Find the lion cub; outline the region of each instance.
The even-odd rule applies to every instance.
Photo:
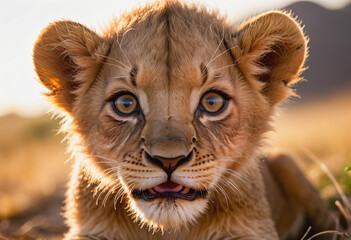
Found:
[[[329,220],[329,210],[303,175],[289,158],[280,156],[265,162],[259,160],[259,148],[263,134],[269,130],[271,117],[278,102],[293,94],[289,86],[298,81],[306,56],[306,39],[300,26],[289,14],[278,11],[267,12],[248,20],[240,26],[232,26],[215,13],[174,1],[161,1],[132,11],[111,22],[110,26],[99,34],[78,23],[67,21],[55,22],[43,30],[34,47],[34,65],[40,80],[49,90],[48,98],[65,117],[64,130],[75,158],[75,162],[67,192],[65,214],[69,230],[65,239],[279,239],[298,239],[304,231],[307,219],[318,230],[331,225],[330,220],[318,221],[322,217]],[[305,197],[313,200],[312,205],[301,201]]]

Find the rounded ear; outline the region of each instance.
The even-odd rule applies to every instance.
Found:
[[[254,88],[259,90],[268,100],[273,106],[285,98],[295,93],[287,86],[293,84],[300,80],[299,76],[304,69],[303,67],[307,54],[307,40],[299,23],[287,13],[279,11],[271,11],[257,16],[245,22],[232,37],[230,47],[233,55],[236,59],[238,66],[242,73]]]
[[[82,25],[71,21],[60,21],[51,24],[42,31],[35,44],[33,52],[33,58],[35,69],[41,83],[51,91],[47,95],[56,106],[68,112],[72,110],[74,101],[80,91],[85,91],[90,84],[94,80],[99,69],[100,64],[108,50],[108,46],[107,41],[99,37],[96,33]]]

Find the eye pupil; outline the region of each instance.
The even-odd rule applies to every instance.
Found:
[[[215,114],[220,112],[220,111],[224,109],[226,101],[226,99],[220,94],[216,92],[208,92],[202,97],[201,102],[201,106],[204,111],[211,114]]]
[[[206,102],[211,105],[213,105],[217,103],[218,103],[218,99],[214,97],[210,97],[206,99]]]
[[[123,99],[119,102],[119,104],[123,104],[125,108],[126,107],[127,108],[133,104],[133,100],[125,98]]]
[[[136,98],[133,95],[129,94],[124,94],[120,96],[113,102],[112,102],[114,110],[119,114],[122,115],[126,115],[134,113],[137,109],[138,106]]]

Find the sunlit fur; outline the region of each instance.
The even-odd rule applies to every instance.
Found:
[[[65,216],[70,231],[66,234],[66,239],[84,237],[116,239],[221,239],[246,237],[252,239],[278,239],[265,193],[265,188],[260,169],[260,150],[264,133],[270,130],[270,121],[277,103],[293,93],[289,86],[298,81],[306,55],[306,40],[299,25],[289,14],[277,11],[267,12],[245,22],[240,26],[229,24],[215,13],[199,7],[185,5],[177,1],[163,1],[137,8],[113,21],[100,35],[77,23],[66,21],[53,23],[44,30],[35,44],[34,57],[35,68],[41,82],[50,90],[49,99],[65,116],[67,123],[63,128],[73,153],[74,165],[66,197]],[[162,169],[146,161],[144,154],[147,148],[142,139],[160,138],[170,129],[177,129],[171,134],[181,134],[187,140],[181,145],[176,140],[157,149],[171,158],[183,151],[194,150],[194,157],[187,163],[179,166],[171,177],[171,181],[196,189],[208,189],[208,196],[191,201],[175,198],[159,198],[149,201],[133,198],[131,192],[135,190],[144,190],[167,181],[167,175]],[[112,109],[109,99],[119,91],[131,91],[138,99],[142,114],[130,116],[120,116]],[[199,104],[202,95],[211,89],[219,90],[229,96],[229,103],[219,115],[210,115],[201,111]]]

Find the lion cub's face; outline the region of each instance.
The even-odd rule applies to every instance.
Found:
[[[118,178],[123,184],[124,189],[129,195],[134,211],[138,211],[149,221],[167,227],[177,227],[195,219],[199,215],[204,213],[211,195],[218,191],[218,181],[224,181],[236,187],[236,181],[241,181],[238,173],[235,179],[230,179],[223,174],[234,175],[228,168],[245,147],[239,145],[245,142],[246,135],[239,134],[239,112],[238,99],[242,98],[239,87],[235,85],[234,71],[229,69],[234,63],[223,44],[210,32],[205,35],[186,34],[177,41],[172,40],[173,36],[182,36],[181,29],[174,29],[169,37],[165,29],[158,29],[153,26],[147,31],[153,31],[144,44],[135,40],[141,29],[137,28],[127,34],[120,45],[113,46],[101,72],[99,80],[85,98],[84,105],[79,108],[100,110],[84,113],[84,119],[95,119],[95,124],[89,126],[89,140],[95,155],[105,157],[96,159],[103,170],[108,172],[111,178]],[[222,198],[228,197],[228,193],[222,192]],[[208,39],[206,43],[202,43],[204,38]]]
[[[95,181],[103,181],[108,192],[116,195],[115,201],[125,192],[134,215],[152,225],[173,228],[195,221],[198,216],[204,213],[210,202],[235,201],[244,184],[251,180],[240,174],[242,170],[254,163],[251,159],[263,133],[267,130],[268,122],[273,106],[289,94],[287,84],[296,80],[305,57],[305,41],[300,28],[288,15],[277,12],[265,14],[249,21],[236,30],[226,25],[223,20],[202,10],[184,6],[176,2],[165,2],[137,10],[113,23],[110,29],[100,36],[80,24],[69,22],[57,22],[45,29],[36,44],[34,51],[34,63],[40,79],[45,86],[51,90],[49,96],[57,107],[64,110],[73,121],[71,125],[75,133],[81,140],[82,150],[91,161],[88,168],[94,170],[91,177]]]

